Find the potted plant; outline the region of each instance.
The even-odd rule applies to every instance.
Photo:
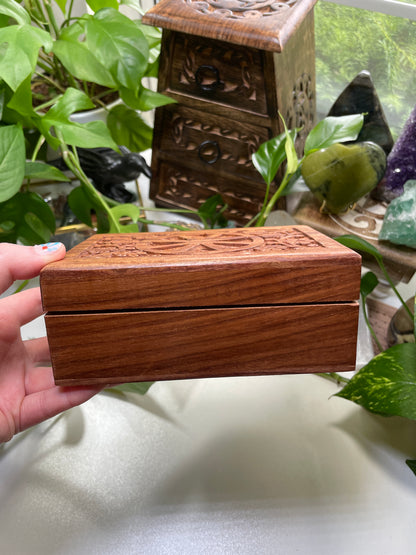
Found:
[[[0,5],[0,172],[2,176],[0,186],[0,240],[13,242],[18,240],[26,244],[47,241],[55,229],[55,218],[49,207],[38,194],[29,191],[27,185],[33,179],[68,181],[68,177],[55,168],[44,163],[43,147],[47,143],[65,162],[66,166],[80,182],[80,188],[74,191],[71,206],[85,218],[95,211],[100,231],[122,230],[104,197],[97,193],[83,169],[76,148],[109,148],[117,152],[121,146],[136,154],[151,146],[152,130],[139,113],[173,101],[168,98],[145,87],[142,83],[143,78],[157,76],[158,48],[160,41],[160,31],[142,25],[140,19],[141,8],[137,0],[129,0],[129,7],[135,8],[139,16],[137,20],[121,14],[118,0],[87,1],[91,13],[73,17],[73,1],[57,0],[28,0],[21,3],[16,0],[3,0]],[[103,107],[107,114],[106,121],[93,121],[81,124],[73,120],[74,113]],[[107,100],[121,99],[107,108]]]
[[[416,421],[416,307],[413,308],[403,299],[386,269],[382,256],[375,246],[362,238],[352,235],[344,235],[335,239],[346,246],[375,260],[383,277],[400,303],[410,325],[413,329],[406,342],[395,344],[383,350],[367,315],[366,300],[378,284],[379,280],[373,272],[367,271],[361,277],[360,297],[365,321],[380,352],[350,378],[335,374],[320,374],[325,378],[330,379],[343,386],[335,395],[354,402],[371,412],[384,416],[398,416]],[[296,130],[288,130],[260,146],[259,150],[253,155],[253,162],[267,184],[267,191],[262,209],[252,221],[250,225],[264,225],[279,198],[292,190],[298,179],[306,160],[314,153],[336,146],[337,144],[356,140],[363,124],[363,115],[354,115],[335,118],[325,118],[309,133],[305,145],[304,155],[299,161],[294,148]],[[281,164],[286,161],[286,168],[282,180],[274,193],[269,195],[269,188]],[[406,460],[407,464],[416,475],[416,460]],[[357,189],[349,187],[353,200],[357,200]]]

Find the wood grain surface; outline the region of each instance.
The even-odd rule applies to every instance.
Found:
[[[62,385],[124,382],[253,375],[342,371],[354,370],[355,364],[356,340],[358,313],[358,303],[341,304],[200,309],[65,315],[46,315],[46,322],[56,383]]]
[[[255,0],[251,2],[246,2],[239,0],[209,0],[202,2],[195,0],[162,0],[148,11],[143,17],[143,23],[158,27],[225,41],[250,47],[276,52],[281,52],[290,38],[295,32],[306,16],[314,7],[316,0],[287,0],[273,1]]]
[[[266,191],[266,185],[252,163],[252,156],[264,142],[284,132],[282,116],[289,129],[299,128],[295,144],[298,157],[302,157],[305,138],[315,123],[315,63],[314,12],[310,9],[290,37],[282,52],[268,51],[255,41],[251,41],[251,46],[236,44],[232,41],[220,40],[221,34],[215,33],[213,38],[204,37],[204,27],[192,34],[170,30],[168,25],[163,30],[158,77],[158,91],[174,99],[176,104],[156,108],[152,150],[152,174],[149,193],[151,199],[159,206],[197,210],[206,199],[219,193],[227,206],[225,217],[244,226],[260,211]],[[245,13],[244,25],[252,31],[252,39],[259,32],[258,21],[262,22],[261,35],[264,39],[263,23],[275,19],[274,35],[279,33],[280,16],[292,10],[297,1],[285,3],[268,1],[261,3],[248,3],[232,2],[236,17],[227,24],[232,28]],[[208,21],[214,30],[226,12],[221,11],[221,16],[208,10],[201,17],[201,22]],[[282,177],[283,166],[271,185],[270,195],[276,190]],[[170,12],[163,6],[159,9],[170,19]],[[187,9],[193,8],[188,1]]]
[[[255,228],[208,230],[181,232],[94,235],[71,250],[63,260],[48,265],[42,270],[40,280],[44,311],[61,312],[231,306],[353,301],[359,297],[361,257],[353,251],[307,226],[284,226]]]
[[[63,260],[49,264],[42,270],[40,279],[44,307],[48,312],[45,318],[55,378],[57,384],[119,383],[126,381],[145,381],[222,376],[354,370],[355,360],[360,274],[360,255],[306,226],[243,228],[179,232],[94,235],[71,250]]]

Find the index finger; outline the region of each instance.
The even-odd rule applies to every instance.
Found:
[[[66,252],[65,247],[62,243],[56,242],[41,245],[31,246],[25,246],[8,243],[0,243],[0,294],[9,288],[15,280],[19,280],[30,279],[37,276],[42,268],[49,263],[63,258]]]

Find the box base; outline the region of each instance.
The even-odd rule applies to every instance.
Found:
[[[250,307],[180,309],[72,314],[47,313],[45,320],[52,357],[55,382],[59,385],[80,385],[233,376],[345,371],[353,371],[355,366],[358,313],[358,302]]]

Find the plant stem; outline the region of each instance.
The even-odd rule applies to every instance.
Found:
[[[29,279],[26,279],[19,285],[13,293],[14,294],[18,293],[24,289],[28,284],[29,283]]]
[[[138,220],[136,221],[146,224],[152,225],[156,225],[170,228],[181,231],[187,231],[190,229],[184,225],[179,225],[181,224],[176,223],[161,221],[156,221],[145,218],[138,218]]]
[[[58,38],[60,30],[55,18],[55,16],[51,5],[50,0],[43,0],[49,21],[50,26],[53,30],[55,35],[55,38]]]
[[[348,384],[350,380],[347,378],[345,378],[339,374],[334,372],[335,373],[317,373],[316,375],[328,380],[336,383],[339,385],[343,383],[344,384]]]
[[[278,199],[279,199],[293,174],[286,172],[279,187],[270,200],[267,205],[265,209],[258,219],[255,225],[257,227],[262,227],[273,209]]]
[[[413,314],[400,294],[395,286],[388,273],[381,257],[377,257],[377,260],[378,264],[390,286],[409,316],[411,320],[415,319]]]
[[[82,169],[77,155],[70,150],[63,139],[62,134],[57,131],[57,135],[59,140],[63,158],[67,166],[79,180],[82,185],[86,188],[88,192],[96,201],[106,214],[110,222],[113,226],[117,233],[122,232],[121,226],[112,213],[107,203],[99,192],[94,187]]]
[[[51,78],[47,75],[42,73],[36,73],[40,78],[52,86],[56,88],[63,93],[65,92],[65,87],[62,85],[57,81]]]
[[[369,320],[366,308],[366,296],[365,296],[361,294],[362,303],[363,315],[367,326],[373,339],[375,342],[380,352],[384,351],[372,326]]]

